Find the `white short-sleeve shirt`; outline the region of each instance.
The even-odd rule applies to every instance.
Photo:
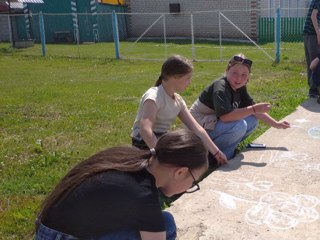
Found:
[[[131,137],[138,140],[142,140],[140,133],[140,122],[142,115],[143,104],[144,104],[146,100],[151,100],[155,102],[157,108],[157,112],[155,121],[153,127],[153,132],[158,133],[165,133],[170,129],[171,125],[175,120],[177,116],[182,110],[187,108],[186,103],[179,94],[175,93],[174,98],[170,97],[166,92],[162,85],[150,88],[141,98],[136,119],[135,119],[131,135]]]

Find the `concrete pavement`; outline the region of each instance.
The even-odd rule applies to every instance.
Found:
[[[172,204],[168,211],[174,215],[178,228],[178,239],[185,240],[225,240],[250,239],[268,240],[272,239],[291,240],[320,240],[320,234],[320,106],[315,99],[309,99],[284,119],[291,123],[291,129],[282,130],[271,128],[254,142],[266,144],[267,148],[263,149],[248,149],[238,155],[226,165],[213,172],[200,183],[201,190],[192,194],[185,194]]]

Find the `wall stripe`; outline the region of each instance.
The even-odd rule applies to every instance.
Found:
[[[26,31],[27,39],[30,39],[31,38],[30,29],[29,15],[29,11],[27,3],[23,3],[23,9],[25,21]]]
[[[74,34],[74,38],[76,42],[80,41],[79,36],[79,32],[78,17],[77,13],[78,13],[77,9],[77,5],[76,0],[71,0],[71,9],[73,21]]]
[[[97,1],[95,0],[91,0],[90,3],[91,10],[92,16],[92,22],[93,34],[94,40],[95,42],[99,42],[99,32],[98,28],[97,13]]]

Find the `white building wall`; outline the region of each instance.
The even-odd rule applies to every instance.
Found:
[[[129,0],[128,3],[129,9],[129,13],[141,13],[130,15],[129,20],[130,24],[129,33],[130,37],[138,37],[144,32],[163,14],[165,14],[165,26],[166,36],[184,37],[191,38],[191,19],[190,14],[193,13],[194,34],[196,38],[215,38],[219,37],[219,11],[220,11],[243,31],[248,35],[254,37],[256,33],[252,31],[252,25],[256,26],[256,18],[251,19],[253,15],[250,9],[256,9],[256,4],[252,5],[252,2],[257,2],[254,0],[228,0],[224,1],[212,0]],[[221,18],[223,37],[228,38],[245,38],[239,31],[224,19]],[[163,37],[164,27],[163,19],[161,19],[146,33],[145,37]],[[180,3],[180,14],[169,15],[169,3]],[[142,13],[154,13],[153,15],[145,15]]]

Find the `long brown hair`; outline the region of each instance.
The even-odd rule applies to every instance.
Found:
[[[174,55],[170,57],[163,63],[161,70],[161,73],[158,79],[155,84],[155,86],[158,86],[162,84],[162,81],[166,81],[169,76],[180,75],[182,76],[187,74],[193,71],[193,66],[192,61],[179,55]]]
[[[81,162],[70,170],[67,174],[57,185],[44,201],[42,205],[42,210],[39,215],[37,220],[36,229],[45,217],[49,209],[61,199],[65,197],[81,183],[87,179],[99,173],[112,169],[128,172],[138,171],[146,167],[149,163],[149,160],[153,154],[160,163],[165,163],[187,167],[191,170],[199,168],[204,166],[208,166],[207,154],[207,150],[202,141],[199,137],[189,130],[181,129],[164,134],[159,138],[155,148],[155,153],[148,150],[143,150],[129,146],[115,147],[106,149],[96,154]]]

